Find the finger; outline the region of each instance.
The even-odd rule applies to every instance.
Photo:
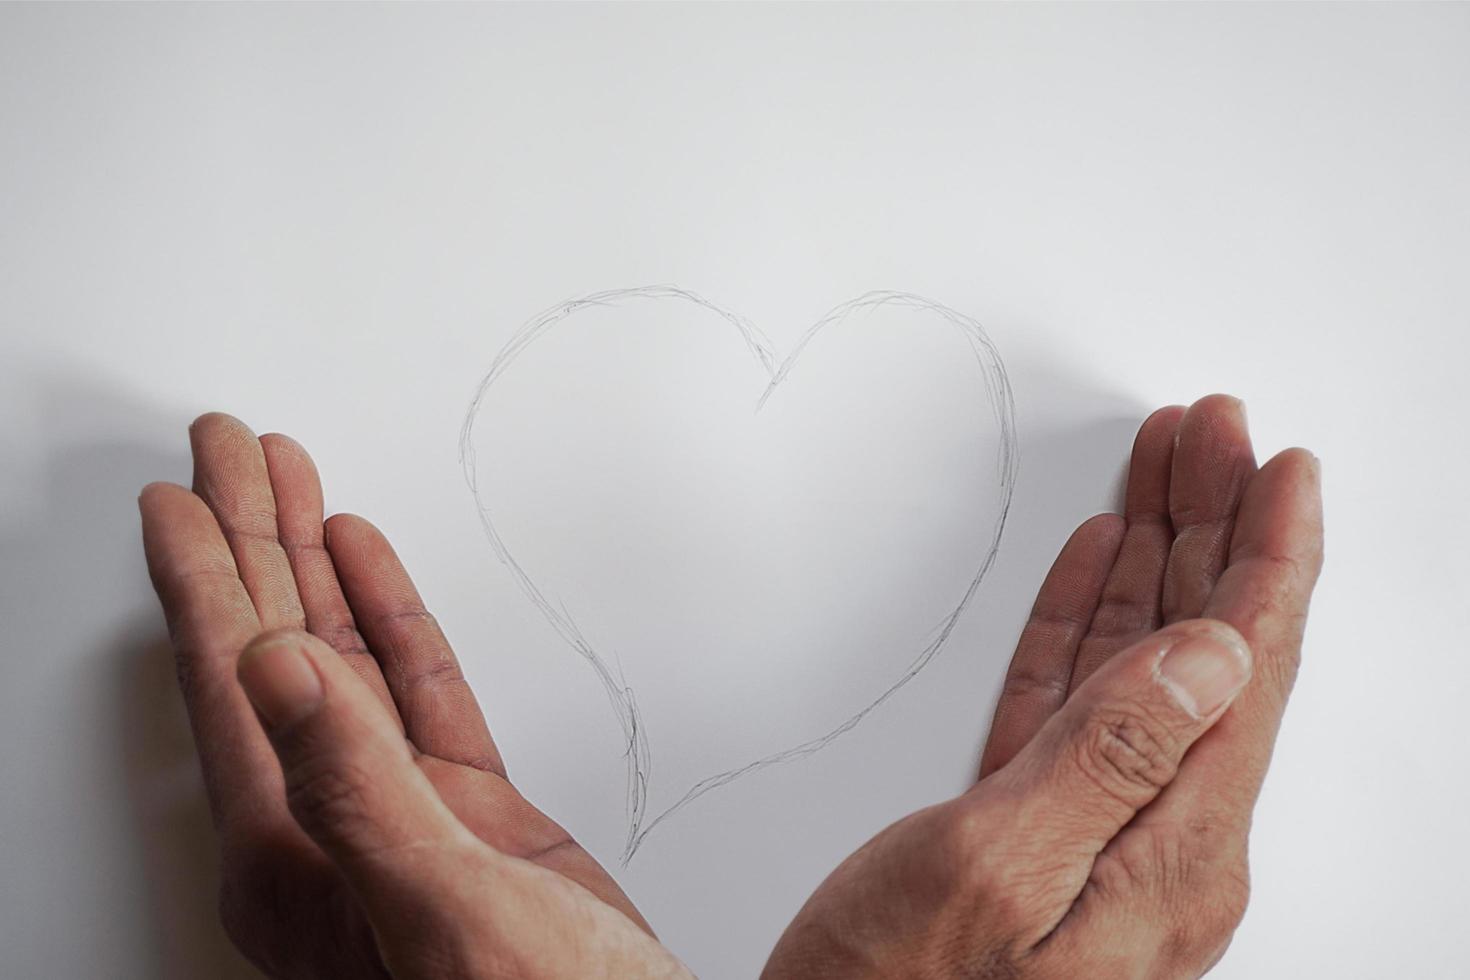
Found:
[[[474,840],[449,811],[413,759],[411,749],[380,702],[328,644],[301,631],[273,631],[256,637],[240,656],[237,675],[279,760],[292,817],[335,863],[369,904],[424,878],[422,863],[443,852],[466,846]]]
[[[1246,486],[1256,467],[1242,402],[1228,395],[1210,395],[1191,406],[1181,422],[1170,484],[1169,510],[1175,533],[1164,581],[1162,605],[1165,623],[1200,616],[1218,577],[1224,568],[1235,518]]]
[[[304,626],[304,617],[290,564],[278,538],[275,503],[263,451],[253,432],[237,419],[220,413],[209,413],[196,420],[189,430],[194,459],[194,491],[210,508],[233,554],[240,577],[255,608],[263,629]]]
[[[144,488],[139,500],[148,569],[166,616],[183,692],[216,825],[222,828],[286,819],[279,770],[272,753],[234,676],[239,653],[260,628],[256,611],[236,571],[235,560],[208,507],[187,488],[157,482]]]
[[[273,433],[260,437],[275,504],[279,540],[288,557],[302,605],[306,629],[332,646],[388,707],[396,721],[397,712],[380,669],[358,631],[324,540],[324,517],[323,496],[317,470],[307,451],[288,436]]]
[[[455,655],[433,616],[429,614],[412,582],[386,538],[369,522],[353,515],[336,515],[326,523],[326,542],[358,626],[381,667],[408,736],[421,751],[433,756],[505,776],[505,768],[474,695],[464,678]]]
[[[1066,542],[1042,585],[1005,677],[980,767],[981,780],[1007,763],[1034,735],[1066,699],[1076,651],[1095,611],[1107,576],[1117,556],[1125,530],[1124,518],[1115,514],[1100,514],[1083,523]]]
[[[1172,780],[1187,748],[1213,725],[1250,676],[1252,658],[1242,638],[1228,625],[1210,620],[1194,620],[1167,627],[1115,656],[1078,689],[1004,770],[976,788],[977,800],[996,799],[1021,810],[1022,839],[1009,845],[1033,853],[1038,866],[1059,868],[1055,887],[1081,890],[1096,854]]]
[[[1286,703],[1295,679],[1310,598],[1322,564],[1322,518],[1319,463],[1308,451],[1292,448],[1269,460],[1248,486],[1237,519],[1227,566],[1206,607],[1207,614],[1231,624],[1244,636],[1256,655],[1256,676],[1221,722],[1197,745],[1169,790],[1140,817],[1144,822],[1209,828],[1228,843],[1237,838],[1242,845],[1269,761]]]
[[[1200,976],[1221,956],[1244,913],[1249,893],[1247,850],[1251,816],[1295,671],[1310,594],[1322,562],[1320,484],[1317,462],[1304,450],[1289,450],[1268,461],[1247,487],[1235,524],[1228,565],[1206,607],[1209,614],[1236,626],[1254,651],[1255,675],[1216,724],[1193,745],[1173,780],[1094,860],[1086,888],[1057,931],[1046,939],[1044,955],[1062,962],[1097,961],[1101,949],[1156,951],[1162,959],[1149,968],[1150,974]]]
[[[1162,623],[1160,600],[1164,570],[1173,536],[1168,510],[1169,486],[1176,433],[1185,408],[1173,405],[1154,412],[1141,426],[1133,447],[1125,498],[1126,533],[1093,620],[1079,647],[1069,687],[1074,692],[1099,666],[1118,651],[1156,631]]]
[[[280,761],[292,816],[344,874],[367,914],[386,967],[394,976],[495,975],[636,976],[688,976],[673,959],[615,909],[562,876],[528,861],[506,856],[476,839],[444,804],[380,702],[329,645],[306,632],[277,630],[253,641],[239,660],[238,676]]]

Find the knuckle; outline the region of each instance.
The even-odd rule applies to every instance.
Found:
[[[294,566],[301,562],[323,562],[330,561],[330,556],[321,540],[314,536],[303,536],[291,533],[282,527],[279,533],[279,543]]]
[[[1002,698],[1007,699],[1037,700],[1047,703],[1059,702],[1065,698],[1069,685],[1069,676],[1052,671],[1046,671],[1030,664],[1013,665],[1003,682]],[[1066,627],[1058,627],[1059,632]]]
[[[395,680],[398,688],[409,696],[421,691],[432,692],[435,698],[444,699],[460,696],[468,689],[468,683],[456,658],[450,653],[430,653],[415,663],[398,665]]]
[[[497,753],[477,753],[464,758],[460,764],[470,769],[499,774],[504,774],[505,768],[503,761]]]
[[[215,513],[222,531],[229,537],[236,538],[248,546],[255,547],[273,546],[280,549],[277,529],[277,515],[273,500],[257,500],[237,497],[229,502],[230,506],[222,507]]]
[[[461,683],[465,680],[460,665],[452,655],[436,655],[425,658],[423,662],[405,674],[405,679],[411,686],[447,686]]]
[[[1095,713],[1086,721],[1082,738],[1077,741],[1077,763],[1083,772],[1106,793],[1132,807],[1142,797],[1150,798],[1171,781],[1176,773],[1178,741],[1170,726],[1142,707],[1111,707]]]
[[[1253,578],[1257,585],[1256,601],[1263,611],[1286,612],[1299,606],[1303,595],[1307,593],[1314,577],[1296,557],[1284,555],[1263,555],[1255,560],[1263,569],[1263,573]]]
[[[1290,618],[1300,615],[1304,616],[1318,573],[1313,559],[1295,555],[1270,553],[1257,550],[1243,550],[1232,556],[1232,564],[1250,568],[1251,573],[1245,581],[1245,602],[1250,613],[1257,617],[1265,615]]]
[[[369,624],[378,630],[384,632],[421,631],[427,629],[438,629],[437,619],[422,606],[411,606],[381,612],[369,618]]]
[[[198,685],[198,668],[197,657],[176,641],[173,645],[173,655],[176,681],[186,703],[192,704]]]
[[[1131,596],[1115,594],[1105,594],[1094,614],[1089,632],[1090,636],[1101,639],[1114,639],[1151,631],[1154,627],[1155,613],[1151,604],[1144,603]]]
[[[370,655],[366,643],[353,622],[346,620],[319,627],[314,633],[344,657],[355,655]]]

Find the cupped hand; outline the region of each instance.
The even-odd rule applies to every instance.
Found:
[[[300,446],[281,435],[256,436],[234,418],[211,413],[193,424],[194,487],[152,483],[139,498],[149,570],[164,609],[222,850],[221,916],[234,943],[271,977],[671,977],[689,974],[656,940],[628,898],[589,854],[515,789],[451,649],[387,541],[364,519],[339,515],[324,523],[321,489],[313,463]]]
[[[951,977],[1198,977],[1219,960],[1243,915],[1248,895],[1247,833],[1297,665],[1307,610],[1322,557],[1319,465],[1305,450],[1287,450],[1257,469],[1239,401],[1216,394],[1186,408],[1164,408],[1145,421],[1134,445],[1123,515],[1100,515],[1083,524],[1064,546],[1039,594],[1008,671],[976,784],[962,796],[911,815],[879,834],[844,862],[812,896],[780,939],[766,966],[765,978]]]

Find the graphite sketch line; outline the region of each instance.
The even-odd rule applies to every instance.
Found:
[[[526,322],[496,356],[471,401],[460,431],[460,459],[484,531],[499,561],[558,634],[592,667],[610,700],[624,737],[627,772],[626,809],[628,824],[622,863],[626,866],[653,828],[705,793],[766,767],[810,756],[856,726],[918,674],[944,646],[997,557],[1017,478],[1019,450],[1015,429],[1013,392],[999,352],[977,320],[915,294],[896,291],[872,291],[832,309],[808,328],[779,364],[770,342],[749,321],[685,289],[666,284],[604,291],[554,305]],[[652,764],[647,734],[633,690],[618,667],[616,674],[582,634],[564,605],[551,603],[506,547],[485,502],[479,481],[473,437],[475,423],[489,388],[525,349],[559,322],[587,306],[611,306],[627,300],[679,300],[713,312],[734,327],[770,379],[755,405],[757,413],[789,374],[801,353],[819,332],[859,312],[890,305],[921,309],[938,315],[964,335],[979,363],[988,405],[1001,431],[996,462],[1001,501],[991,536],[974,575],[953,610],[937,625],[937,634],[918,653],[899,677],[870,703],[830,731],[792,747],[698,781],[681,798],[649,820],[646,811]]]

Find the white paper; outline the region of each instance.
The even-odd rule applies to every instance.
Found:
[[[138,541],[134,496],[151,479],[188,480],[186,422],[208,409],[298,437],[318,460],[330,509],[362,512],[388,532],[461,655],[516,783],[609,865],[673,950],[708,980],[753,976],[785,923],[830,868],[892,819],[962,790],[974,770],[1001,674],[1043,572],[1074,524],[1115,501],[1133,430],[1151,408],[1224,389],[1245,398],[1261,456],[1301,443],[1324,458],[1329,553],[1298,685],[1255,822],[1253,905],[1217,976],[1447,976],[1462,968],[1460,823],[1470,795],[1457,721],[1470,679],[1458,629],[1469,591],[1462,400],[1470,245],[1465,8],[909,6],[11,7],[0,10],[0,614],[5,640],[0,936],[7,976],[249,976],[213,922],[214,844]],[[994,344],[1015,399],[1015,489],[994,562],[933,659],[855,726],[814,753],[749,772],[694,799],[650,831],[624,870],[629,820],[625,735],[603,683],[494,553],[460,462],[460,428],[494,357],[540,312],[600,292],[650,286],[684,288],[760,330],[777,365],[829,311],[877,289],[913,294],[975,320]],[[963,336],[912,307],[890,306],[816,336],[757,413],[770,373],[727,318],[668,298],[585,308],[530,345],[488,392],[472,434],[481,498],[516,561],[635,693],[649,739],[645,828],[695,784],[830,734],[901,679],[959,603],[985,556],[1004,496],[993,388]]]

